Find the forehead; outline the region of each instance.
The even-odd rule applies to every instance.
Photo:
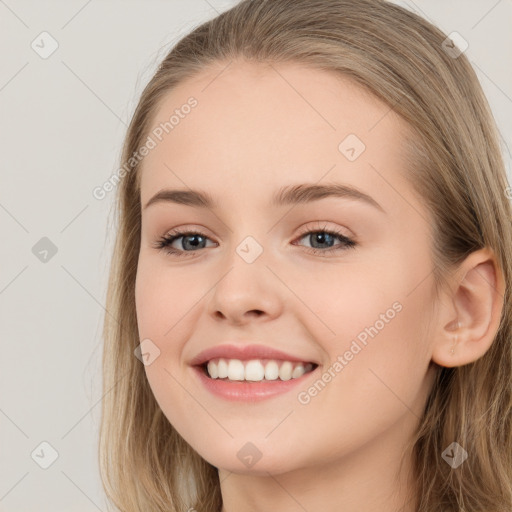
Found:
[[[181,83],[164,97],[153,119],[150,136],[154,139],[155,146],[143,160],[141,180],[141,194],[143,199],[164,186],[173,186],[220,190],[226,182],[238,182],[240,194],[258,191],[264,192],[292,182],[319,181],[328,174],[330,180],[382,188],[383,183],[376,170],[381,169],[395,173],[393,180],[400,180],[398,173],[404,165],[401,147],[404,137],[410,133],[407,125],[384,103],[346,77],[295,63],[273,65],[242,62],[223,62],[206,69],[198,75]]]

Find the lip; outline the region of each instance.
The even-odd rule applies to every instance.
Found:
[[[219,358],[244,360],[259,359],[271,359],[288,361],[293,362],[310,362],[317,365],[320,364],[316,361],[286,353],[268,346],[254,344],[246,345],[223,344],[205,350],[201,352],[190,361],[190,366],[200,366],[212,359]]]
[[[318,371],[319,363],[306,357],[301,357],[278,350],[268,346],[256,344],[247,345],[233,344],[222,344],[202,351],[190,361],[190,365],[202,384],[210,392],[217,396],[227,400],[253,402],[273,397],[285,393],[302,384]],[[228,381],[210,378],[206,370],[206,364],[209,360],[217,358],[246,360],[257,359],[271,359],[281,361],[312,363],[316,366],[312,370],[298,378],[285,381],[280,380],[252,382],[244,381]]]
[[[228,381],[213,379],[208,376],[204,367],[195,365],[192,369],[198,377],[202,385],[210,392],[219,397],[229,401],[235,401],[256,402],[287,393],[302,384],[305,388],[304,384],[314,373],[316,377],[319,366],[298,378],[285,381],[278,380],[270,381],[251,382],[245,381]]]

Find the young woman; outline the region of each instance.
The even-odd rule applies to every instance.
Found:
[[[144,91],[127,132],[118,189],[118,233],[112,265],[105,322],[104,391],[100,449],[102,479],[111,502],[121,511],[261,512],[265,511],[424,512],[503,512],[512,510],[511,331],[512,228],[506,178],[494,121],[474,71],[456,41],[406,9],[378,0],[246,0],[185,36],[169,53]]]

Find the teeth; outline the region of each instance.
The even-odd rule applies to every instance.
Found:
[[[269,361],[265,366],[265,379],[268,380],[276,380],[279,376],[279,366],[277,362],[275,361]]]
[[[225,359],[221,358],[208,361],[207,368],[209,376],[213,379],[226,379],[236,381],[243,381],[243,380],[256,382],[264,380],[275,380],[279,379],[285,381],[298,378],[312,370],[313,366],[311,363],[293,363],[289,361],[263,360],[255,360],[243,361],[236,359]]]
[[[291,376],[292,378],[296,378],[300,377],[305,373],[305,369],[303,365],[301,363],[294,368]]]
[[[244,366],[241,360],[231,359],[228,364],[228,378],[231,380],[237,380],[239,381],[244,380],[245,376]]]
[[[228,375],[228,365],[226,361],[227,360],[221,359],[218,362],[217,366],[218,374],[218,378],[226,378]],[[211,360],[208,364],[208,369],[210,368],[210,364],[214,362],[212,361]],[[214,378],[216,378],[212,375],[210,371],[210,375]]]
[[[219,375],[221,372],[219,369],[220,365],[215,364],[211,361],[209,361],[207,366],[208,372],[211,378],[215,379],[219,377]],[[225,372],[227,377],[227,366]],[[223,374],[224,372],[224,367],[222,370]]]
[[[284,381],[289,380],[291,379],[292,375],[292,370],[293,366],[291,362],[287,361],[281,365],[279,372],[279,378]]]
[[[245,380],[254,381],[259,381],[263,380],[265,373],[264,367],[258,360],[252,360],[245,364]],[[243,369],[243,364],[241,363]]]

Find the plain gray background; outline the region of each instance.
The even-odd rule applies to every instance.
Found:
[[[0,69],[1,188],[0,193],[1,258],[0,263],[0,316],[2,356],[0,364],[0,512],[71,512],[107,510],[99,478],[96,457],[101,401],[101,334],[112,233],[107,233],[107,222],[114,193],[99,201],[91,193],[116,170],[124,133],[142,89],[172,44],[193,27],[234,5],[236,1],[208,0],[131,1],[111,0],[38,1],[0,0],[0,35],[2,62]],[[512,147],[512,0],[435,1],[413,0],[396,2],[418,12],[448,33],[458,31],[469,44],[466,54],[474,65],[499,125],[510,178],[510,151]],[[58,44],[56,52],[44,59],[30,45],[50,50],[51,38],[39,35],[46,30]],[[52,449],[59,455],[51,464]]]

